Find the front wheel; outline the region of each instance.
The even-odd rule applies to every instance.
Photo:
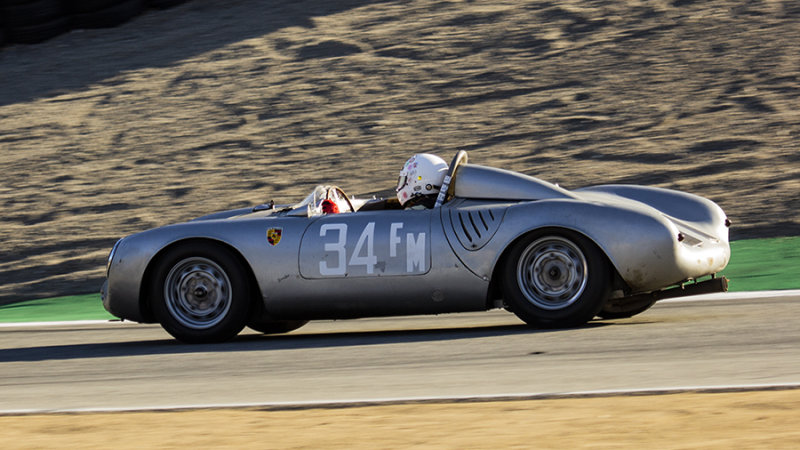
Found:
[[[593,243],[579,234],[563,230],[551,233],[529,235],[514,245],[507,257],[503,274],[503,287],[508,308],[526,323],[537,327],[558,328],[579,326],[589,321],[599,312],[610,293],[610,269],[605,257]]]
[[[210,244],[203,245],[190,244],[179,246],[169,251],[155,266],[155,281],[151,286],[151,296],[153,311],[163,328],[178,340],[188,343],[211,343],[228,341],[244,329],[250,310],[250,288],[244,267],[230,250],[222,246]]]

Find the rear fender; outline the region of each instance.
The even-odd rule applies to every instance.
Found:
[[[455,231],[459,224],[452,220],[447,207],[443,208],[442,216],[448,239],[454,251],[467,268],[484,279],[490,279],[501,262],[502,255],[523,235],[543,229],[565,229],[582,234],[594,243],[605,255],[624,282],[634,291],[658,289],[681,280],[683,276],[675,265],[675,242],[678,232],[677,228],[665,218],[655,215],[649,215],[625,206],[612,206],[567,199],[557,199],[508,205],[500,226],[489,242],[479,249],[472,251],[464,247],[459,241]],[[469,202],[460,202],[452,207],[493,208],[499,204]]]
[[[630,205],[640,204],[650,207],[667,216],[684,228],[701,234],[707,237],[728,242],[728,229],[730,222],[722,209],[713,201],[694,194],[662,188],[632,185],[602,185],[578,189],[573,192],[589,201],[622,202],[628,200]]]

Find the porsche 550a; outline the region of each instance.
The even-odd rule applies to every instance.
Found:
[[[575,327],[595,318],[623,318],[642,312],[660,298],[727,290],[726,278],[715,276],[729,262],[728,219],[720,207],[708,199],[674,190],[630,185],[605,185],[569,190],[525,174],[467,163],[467,154],[461,151],[448,166],[435,206],[425,209],[392,209],[381,206],[381,200],[350,198],[337,186],[318,186],[303,200],[294,204],[269,204],[217,213],[186,222],[149,230],[120,239],[109,254],[106,281],[102,289],[103,306],[119,319],[159,324],[174,337],[189,344],[230,340],[246,326],[264,333],[288,332],[312,320],[479,311],[503,306],[534,327]],[[325,213],[332,202],[338,214]]]

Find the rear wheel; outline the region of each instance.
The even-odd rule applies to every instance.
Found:
[[[250,288],[245,268],[231,251],[223,246],[212,244],[188,244],[171,249],[157,264],[155,271],[155,281],[151,287],[151,297],[154,314],[164,329],[177,339],[187,343],[210,343],[227,341],[237,335],[245,326],[250,310]]]
[[[602,307],[610,293],[610,268],[605,258],[592,242],[580,235],[566,230],[560,230],[549,233],[531,234],[515,244],[508,255],[503,273],[503,284],[506,302],[510,310],[526,323],[539,327],[570,327],[582,325],[592,319]]]

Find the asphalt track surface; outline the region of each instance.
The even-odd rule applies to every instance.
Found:
[[[580,329],[543,331],[526,328],[512,315],[503,311],[431,317],[388,318],[330,322],[314,322],[288,335],[265,336],[246,331],[229,344],[189,346],[174,341],[159,326],[122,323],[98,323],[8,326],[0,328],[0,413],[156,409],[185,407],[315,405],[393,400],[492,398],[557,395],[566,393],[621,392],[800,385],[800,330],[795,319],[800,315],[800,291],[755,295],[745,293],[708,296],[661,303],[631,320],[595,321]]]

